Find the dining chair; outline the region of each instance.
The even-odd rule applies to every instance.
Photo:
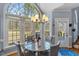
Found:
[[[58,52],[60,43],[59,41],[56,45],[52,45],[50,49],[49,55],[52,56],[57,56],[58,54]]]
[[[35,56],[35,51],[31,51],[25,48],[24,45],[23,45],[21,49],[22,49],[23,56]]]
[[[20,43],[19,41],[14,43],[16,45],[17,51],[18,56],[25,56],[25,52],[26,53],[24,49]]]
[[[22,52],[21,46],[19,40],[18,42],[14,42],[15,46],[16,44],[17,52],[18,56],[23,56],[24,54]]]
[[[72,47],[76,49],[79,49],[79,36],[78,36],[75,42],[72,43]]]

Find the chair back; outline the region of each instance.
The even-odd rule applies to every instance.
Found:
[[[58,42],[57,45],[55,45],[51,46],[50,52],[50,56],[57,56],[58,54],[58,53],[60,42]]]
[[[23,55],[23,50],[21,45],[20,42],[16,42],[18,43],[15,43],[17,50],[17,52],[19,56],[23,56],[24,54]]]
[[[32,36],[27,36],[27,41],[32,41]]]

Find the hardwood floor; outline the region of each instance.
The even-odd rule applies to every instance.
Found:
[[[68,48],[66,49],[72,50],[77,53],[79,54],[79,49],[73,48]]]
[[[17,52],[13,52],[9,54],[7,55],[9,56],[17,56]]]
[[[79,49],[71,48],[65,48],[71,50],[72,50],[77,53],[79,54]],[[17,52],[14,52],[8,55],[9,56],[17,56]]]

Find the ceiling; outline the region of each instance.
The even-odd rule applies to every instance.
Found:
[[[74,8],[79,7],[79,3],[65,3],[65,4],[55,9],[68,9],[69,10]]]
[[[44,13],[52,11],[54,9],[63,5],[63,3],[38,3],[38,5],[40,8]]]
[[[56,9],[70,9],[74,8],[79,7],[79,3],[39,3],[38,5],[43,12],[46,13],[50,12]]]

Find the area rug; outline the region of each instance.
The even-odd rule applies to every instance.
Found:
[[[60,48],[58,54],[60,56],[79,56],[79,54],[78,54],[75,52],[74,51],[63,48]]]

